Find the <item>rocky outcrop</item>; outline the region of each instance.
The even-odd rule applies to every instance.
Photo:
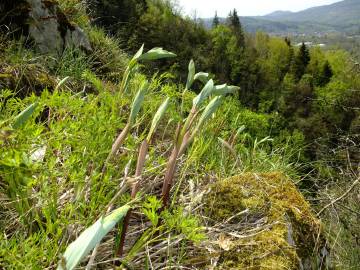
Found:
[[[210,257],[216,258],[212,268],[217,269],[306,269],[327,269],[327,258],[328,252],[325,239],[323,235],[320,222],[312,212],[310,206],[294,185],[291,180],[280,173],[259,174],[249,173],[221,181],[212,185],[210,193],[205,197],[206,214],[213,223],[214,231],[220,233],[209,236],[218,246]]]
[[[80,48],[87,51],[91,51],[91,46],[87,36],[80,27],[70,22],[59,7],[57,1],[47,0],[15,0],[13,1],[6,1],[0,4],[0,15],[2,15],[2,20],[0,21],[2,31],[5,31],[28,37],[38,51],[42,53],[61,54],[65,48],[70,46]]]

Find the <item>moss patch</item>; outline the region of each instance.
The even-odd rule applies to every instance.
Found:
[[[211,185],[211,191],[205,199],[206,206],[205,213],[216,223],[226,222],[226,226],[233,232],[244,237],[233,237],[229,248],[220,252],[217,269],[320,269],[318,262],[318,255],[325,244],[321,232],[321,223],[313,214],[309,205],[290,179],[279,173],[271,173],[261,174],[249,173],[224,180]],[[245,215],[236,216],[236,214],[243,211],[247,211]]]

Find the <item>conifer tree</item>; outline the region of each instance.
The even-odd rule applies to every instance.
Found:
[[[216,28],[220,23],[220,21],[217,14],[217,12],[216,10],[212,25],[213,28]]]
[[[236,9],[234,9],[234,10],[230,12],[227,21],[227,23],[234,33],[236,35],[238,46],[243,47],[245,47],[245,39],[244,34],[240,20]]]
[[[292,67],[292,72],[297,82],[298,81],[299,81],[305,73],[306,71],[306,69],[310,61],[310,54],[308,49],[304,42],[303,42],[299,49],[299,50],[293,62]]]
[[[329,83],[333,75],[333,72],[331,67],[328,61],[326,60],[322,68],[319,80],[319,84],[320,86],[324,86]]]

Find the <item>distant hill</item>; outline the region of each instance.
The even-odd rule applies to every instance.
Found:
[[[360,33],[360,0],[345,0],[334,4],[310,8],[299,12],[283,11],[276,11],[264,16],[244,17],[239,18],[248,32],[253,32],[260,30],[276,34],[285,34],[289,33],[294,34],[309,34],[317,32],[319,33],[334,32]],[[207,27],[211,27],[212,19],[204,19],[204,22]],[[225,19],[220,20],[224,21]]]
[[[308,21],[315,22],[324,24],[335,25],[350,25],[355,23],[360,25],[360,0],[345,0],[333,4],[322,6],[310,8],[299,12],[277,11],[262,17],[270,20],[283,21],[301,22]]]
[[[286,16],[293,14],[294,13],[290,11],[286,11],[278,10],[266,15],[265,17],[270,19],[271,18],[275,18],[275,19],[279,17]]]

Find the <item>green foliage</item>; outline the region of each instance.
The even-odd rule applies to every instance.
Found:
[[[107,216],[105,217],[102,216],[99,220],[84,231],[80,235],[76,240],[69,245],[59,263],[58,270],[71,270],[75,268],[81,261],[102,239],[120,220],[124,218],[130,207],[127,205],[122,207],[115,210]]]
[[[127,244],[125,263],[130,263],[142,251],[168,241],[178,241],[183,245],[203,239],[200,221],[188,207],[176,206],[188,191],[189,179],[195,179],[200,187],[208,179],[225,177],[249,171],[266,172],[278,170],[292,176],[294,180],[305,179],[304,188],[315,187],[320,190],[327,181],[317,180],[317,176],[325,176],[336,183],[331,187],[335,193],[340,171],[346,169],[349,158],[356,161],[357,154],[338,154],[336,164],[340,170],[313,164],[328,160],[333,145],[339,143],[339,136],[345,134],[358,146],[358,141],[352,137],[358,130],[358,112],[360,80],[358,64],[345,51],[293,46],[290,40],[259,33],[252,35],[244,33],[236,11],[231,12],[228,25],[219,23],[208,31],[202,24],[181,16],[171,1],[115,1],[109,0],[91,1],[89,8],[95,24],[105,27],[105,30],[89,25],[89,19],[81,0],[67,0],[60,4],[71,20],[80,24],[88,35],[94,52],[90,54],[69,48],[57,59],[37,55],[17,41],[13,41],[0,36],[0,190],[1,209],[0,265],[25,268],[30,265],[37,269],[48,267],[65,251],[66,245],[102,215],[115,195],[114,205],[125,205],[129,200],[128,196],[115,197],[123,181],[123,172],[134,176],[134,160],[139,157],[138,148],[147,139],[149,144],[134,183],[144,185],[144,190],[154,191],[159,175],[163,176],[171,147],[179,142],[181,148],[177,150],[188,155],[175,159],[181,166],[171,174],[178,180],[169,194],[173,194],[169,209],[162,211],[160,200],[150,196],[143,201],[142,190],[135,192],[142,202],[138,214],[149,226]],[[102,167],[119,133],[124,135],[114,154],[114,159]],[[353,263],[357,253],[338,255]],[[351,242],[349,233],[345,232],[340,236],[344,243]],[[177,59],[164,59],[175,55],[159,48],[161,46],[177,54]],[[355,222],[352,216],[349,223],[338,228],[348,228]],[[194,61],[200,70],[210,70],[210,74],[196,71]],[[163,259],[172,263],[171,255],[163,255]],[[122,49],[136,54],[132,59]],[[174,134],[178,123],[181,127],[179,134]],[[356,209],[349,200],[350,209]],[[127,180],[133,185],[131,176]],[[340,214],[346,220],[348,215]]]
[[[26,122],[31,116],[34,112],[38,104],[39,103],[33,103],[18,115],[15,117],[14,122],[12,125],[12,126],[14,129],[18,129],[26,123]]]

